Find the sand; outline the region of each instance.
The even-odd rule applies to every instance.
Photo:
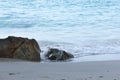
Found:
[[[91,62],[93,61],[87,62],[55,62],[43,63],[35,62],[19,61],[11,60],[13,61],[7,60],[6,60],[1,59],[0,64],[0,80],[120,80],[120,61],[97,61]],[[1,61],[3,60],[3,62]]]

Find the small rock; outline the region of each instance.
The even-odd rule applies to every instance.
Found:
[[[103,78],[103,76],[99,76],[99,78]]]
[[[71,54],[65,51],[54,48],[50,48],[46,54],[45,56],[50,60],[58,60],[56,61],[62,60],[66,60],[67,59],[75,57]]]
[[[15,73],[9,73],[9,75],[15,75]]]

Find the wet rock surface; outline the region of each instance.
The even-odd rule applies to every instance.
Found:
[[[71,54],[63,50],[61,50],[54,48],[50,48],[46,54],[45,55],[47,59],[52,60],[60,61],[70,59],[68,58],[73,58],[75,57]]]
[[[31,61],[40,61],[41,60],[40,56],[40,52],[41,52],[40,48],[36,40],[35,39],[31,39],[19,37],[9,36],[8,38],[4,39],[0,39],[0,58],[8,58],[21,59]]]

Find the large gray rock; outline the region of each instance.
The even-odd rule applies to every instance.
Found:
[[[64,60],[75,57],[71,54],[65,51],[54,48],[50,48],[46,54],[44,55],[50,60],[54,60],[59,61]]]
[[[0,58],[10,58],[21,59],[31,61],[40,61],[41,60],[40,55],[40,53],[41,51],[37,42],[35,39],[29,39],[20,37],[16,37],[10,36],[8,38],[4,39],[0,39]]]

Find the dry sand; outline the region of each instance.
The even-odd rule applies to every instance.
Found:
[[[47,63],[29,62],[18,61],[12,60],[13,61],[8,60],[0,59],[0,80],[120,80],[120,61],[103,61],[85,62],[55,62]]]

